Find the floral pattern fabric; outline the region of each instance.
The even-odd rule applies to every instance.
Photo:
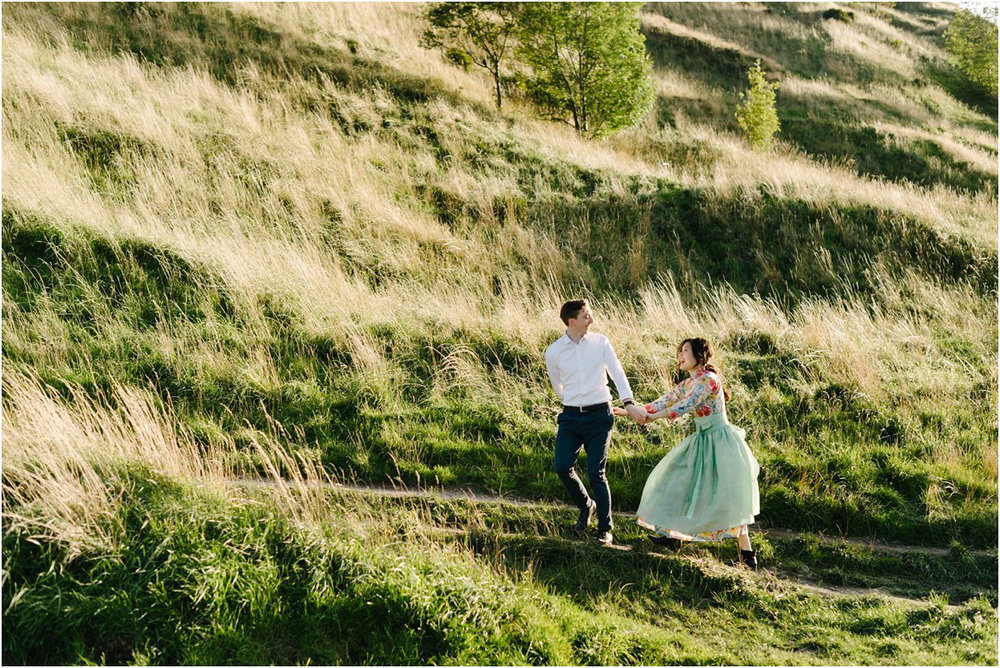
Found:
[[[684,541],[697,542],[719,542],[728,538],[738,538],[740,534],[748,534],[748,525],[741,525],[720,530],[698,533],[693,535],[673,530],[661,528],[645,520],[641,517],[637,517],[637,524],[642,527],[650,530],[662,535]]]
[[[664,395],[645,406],[646,411],[675,420],[686,414],[694,414],[698,429],[665,455],[648,477],[636,515],[639,525],[660,534],[685,541],[702,541],[715,542],[745,534],[759,512],[759,494],[757,484],[759,465],[746,444],[742,430],[728,423],[724,390],[718,374],[703,366]]]
[[[720,379],[716,373],[701,366],[693,376],[686,379],[662,396],[644,407],[648,413],[657,413],[667,410],[667,417],[674,421],[684,414],[692,413],[699,418],[715,414],[725,416],[725,398]]]

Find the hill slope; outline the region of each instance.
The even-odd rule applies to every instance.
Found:
[[[937,43],[954,7],[927,3],[853,7],[853,23],[821,18],[828,4],[649,4],[642,25],[656,66],[658,106],[641,127],[596,143],[540,119],[516,96],[502,114],[492,107],[489,81],[418,47],[418,5],[126,5],[6,5],[3,14],[3,355],[4,373],[5,495],[18,510],[5,514],[5,600],[28,600],[51,562],[79,568],[78,554],[131,554],[162,535],[132,539],[100,526],[131,526],[131,491],[116,505],[116,484],[142,495],[147,475],[176,477],[153,459],[39,454],[51,428],[23,429],[36,415],[12,393],[30,380],[70,398],[68,417],[85,397],[109,401],[122,386],[147,393],[196,452],[215,453],[231,475],[265,473],[276,452],[289,451],[341,478],[378,483],[465,485],[546,500],[564,496],[550,465],[554,400],[544,378],[541,352],[559,333],[557,307],[569,295],[588,295],[639,396],[653,398],[674,380],[673,348],[683,336],[701,334],[715,341],[733,395],[732,412],[761,461],[762,525],[953,548],[995,548],[997,540],[997,106],[963,84]],[[545,628],[549,654],[496,654],[480,645],[414,645],[410,655],[385,645],[315,654],[332,661],[534,662],[707,660],[708,655],[619,648],[590,656],[559,628]],[[778,103],[783,129],[777,151],[759,156],[740,141],[732,114],[748,63],[759,57],[782,84]],[[684,429],[619,425],[608,469],[617,510],[634,510],[646,474]],[[959,653],[921,654],[952,632],[937,628],[883,655],[866,642],[899,622],[891,611],[877,623],[825,619],[832,629],[851,625],[870,661],[975,662]],[[103,660],[303,661],[280,652],[241,658],[216,637],[200,655],[180,655],[151,639],[149,623]],[[66,525],[46,519],[53,491],[89,508],[69,481],[74,466],[89,466],[109,483],[107,515],[69,514]],[[470,568],[515,589],[525,563],[483,558],[481,546],[469,545]],[[571,603],[637,623],[636,638],[652,633],[627,604],[596,595]],[[751,662],[804,660],[758,626],[761,654],[734,654]],[[68,659],[102,660],[82,625],[66,629]],[[578,576],[555,568],[524,591],[547,591],[569,620],[560,578]],[[543,613],[503,616],[498,628],[522,630],[529,648]],[[40,629],[39,607],[7,605],[3,621]],[[697,595],[730,623],[744,610],[732,599]],[[608,589],[631,581],[611,561],[592,570]],[[996,615],[996,589],[960,614]],[[4,659],[55,659],[5,641]],[[183,544],[196,552],[219,544],[208,528]],[[853,655],[832,639],[819,660]],[[252,522],[219,502],[235,528]],[[150,521],[174,525],[169,502]],[[565,562],[561,546],[538,563]],[[35,476],[41,462],[64,475]],[[428,553],[453,549],[432,538]]]

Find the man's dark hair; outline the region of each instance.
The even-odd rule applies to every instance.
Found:
[[[568,320],[572,318],[576,318],[582,309],[587,305],[587,301],[585,299],[569,300],[561,306],[560,317],[564,324],[568,325]]]

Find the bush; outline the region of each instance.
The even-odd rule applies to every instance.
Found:
[[[748,72],[750,91],[739,94],[742,102],[735,114],[739,124],[754,147],[765,149],[770,147],[774,134],[780,130],[780,123],[776,112],[775,93],[780,86],[779,82],[768,82],[762,70],[759,58]]]
[[[855,17],[853,12],[837,8],[832,8],[825,11],[822,16],[824,20],[829,19],[838,20],[847,23],[853,22]]]
[[[529,96],[556,119],[561,120],[571,117],[574,128],[581,134],[599,136],[636,124],[649,112],[654,102],[652,62],[645,49],[645,39],[640,29],[639,3],[528,3],[522,17],[519,53],[531,71],[524,81]]]

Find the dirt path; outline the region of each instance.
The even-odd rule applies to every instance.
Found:
[[[490,495],[468,488],[411,488],[399,486],[329,483],[323,485],[333,491],[379,497],[461,500],[486,504],[508,504],[521,507],[551,510],[567,510],[569,506],[563,503],[533,500],[507,495]],[[901,604],[923,607],[931,604],[927,600],[898,595],[882,587],[871,588],[831,585],[803,574],[765,566],[758,573],[780,587],[797,587],[818,595],[830,597],[873,596]],[[950,554],[947,548],[904,545],[900,543],[849,537],[833,537],[781,528],[765,528],[758,531],[771,538],[787,540],[811,536],[829,545],[856,545],[866,549],[898,553],[921,553],[941,557]],[[263,488],[276,486],[275,481],[256,478],[238,478],[231,481],[236,485]],[[703,569],[728,568],[715,560],[690,555]],[[457,537],[467,532],[457,528],[434,527],[431,532]],[[634,545],[618,543],[605,548],[625,552],[634,552]],[[617,520],[626,522],[634,517],[632,513],[613,513]],[[663,558],[667,555],[651,550],[645,553],[652,558]],[[975,555],[989,555],[990,550],[968,550]],[[947,609],[956,611],[960,606],[947,604]],[[517,534],[499,534],[515,539]]]
[[[756,574],[772,580],[774,585],[783,588],[800,588],[817,595],[838,598],[845,597],[872,596],[902,605],[922,608],[933,605],[926,600],[898,595],[884,588],[879,587],[873,588],[825,585],[821,582],[809,579],[799,574],[788,573],[772,567],[762,567]],[[690,555],[686,557],[697,563],[703,571],[720,570],[727,570],[731,568],[709,558]],[[435,527],[428,530],[431,534],[456,539],[466,535],[463,529],[444,527]],[[634,551],[633,545],[617,543],[600,548],[628,553]],[[647,550],[646,557],[665,559],[670,554]],[[502,532],[496,535],[503,538],[512,539],[519,538],[518,534]],[[946,610],[955,611],[961,609],[961,605],[945,604]]]
[[[329,486],[332,490],[372,495],[402,498],[429,498],[472,501],[479,503],[500,503],[532,508],[567,509],[567,504],[526,499],[507,495],[490,495],[467,488],[454,488],[450,489],[432,488],[419,489],[381,485],[358,485],[334,483]],[[771,527],[755,529],[770,538],[789,540],[811,536],[828,545],[857,545],[869,550],[877,550],[896,553],[917,553],[941,557],[949,555],[948,548],[906,545],[895,541],[884,541],[853,537],[828,536],[782,528]],[[259,486],[272,486],[273,481],[251,478],[239,478],[232,481],[242,485]],[[616,512],[614,518],[626,521],[633,517],[632,513]],[[990,550],[968,549],[969,553],[979,556],[988,556]]]

